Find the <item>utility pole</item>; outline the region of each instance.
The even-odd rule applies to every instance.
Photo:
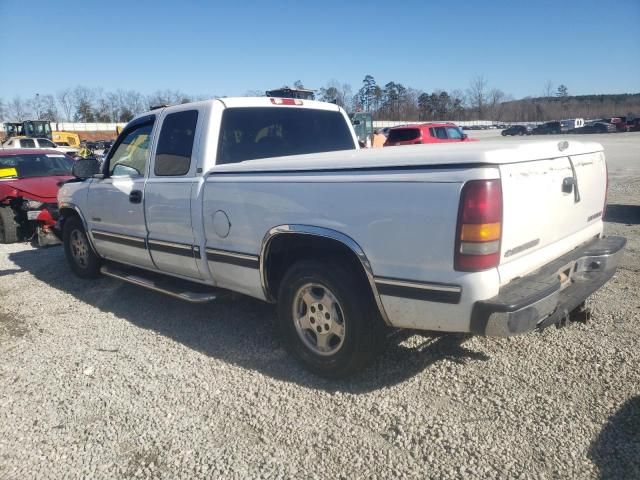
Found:
[[[39,93],[36,93],[35,96],[35,105],[37,120],[40,120],[41,116],[40,111],[40,106]]]

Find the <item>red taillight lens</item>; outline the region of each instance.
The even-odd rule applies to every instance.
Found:
[[[462,189],[458,218],[454,262],[454,268],[458,271],[479,271],[495,267],[499,264],[500,256],[500,245],[502,230],[502,197],[501,182],[498,178],[493,180],[476,180],[467,182]]]
[[[270,98],[271,103],[275,105],[303,105],[303,101],[299,99],[285,98],[281,98],[277,97],[275,98]]]

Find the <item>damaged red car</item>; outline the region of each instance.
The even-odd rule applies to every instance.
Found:
[[[60,243],[53,230],[58,215],[57,192],[61,183],[72,178],[73,159],[67,155],[47,150],[25,149],[0,149],[0,243],[12,243],[20,241],[32,241],[40,246],[50,245]]]

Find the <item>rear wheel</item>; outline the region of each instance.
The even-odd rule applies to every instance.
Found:
[[[278,317],[279,329],[287,347],[310,371],[323,376],[334,378],[347,376],[364,367],[378,351],[382,337],[382,326],[370,294],[358,275],[335,262],[300,261],[291,267],[282,280],[278,298]]]
[[[63,231],[63,241],[65,254],[68,264],[75,274],[82,278],[95,278],[99,276],[101,263],[101,259],[96,255],[91,246],[88,239],[81,220],[78,216],[73,216],[65,221]]]
[[[15,221],[15,216],[13,210],[9,207],[0,207],[0,243],[8,244],[17,242],[19,240],[18,229],[18,225]]]

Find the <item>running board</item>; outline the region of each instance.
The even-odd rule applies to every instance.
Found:
[[[137,269],[130,267],[108,264],[102,266],[100,270],[102,274],[139,286],[183,300],[192,303],[205,303],[214,301],[227,295],[227,291],[217,289],[200,284]]]

